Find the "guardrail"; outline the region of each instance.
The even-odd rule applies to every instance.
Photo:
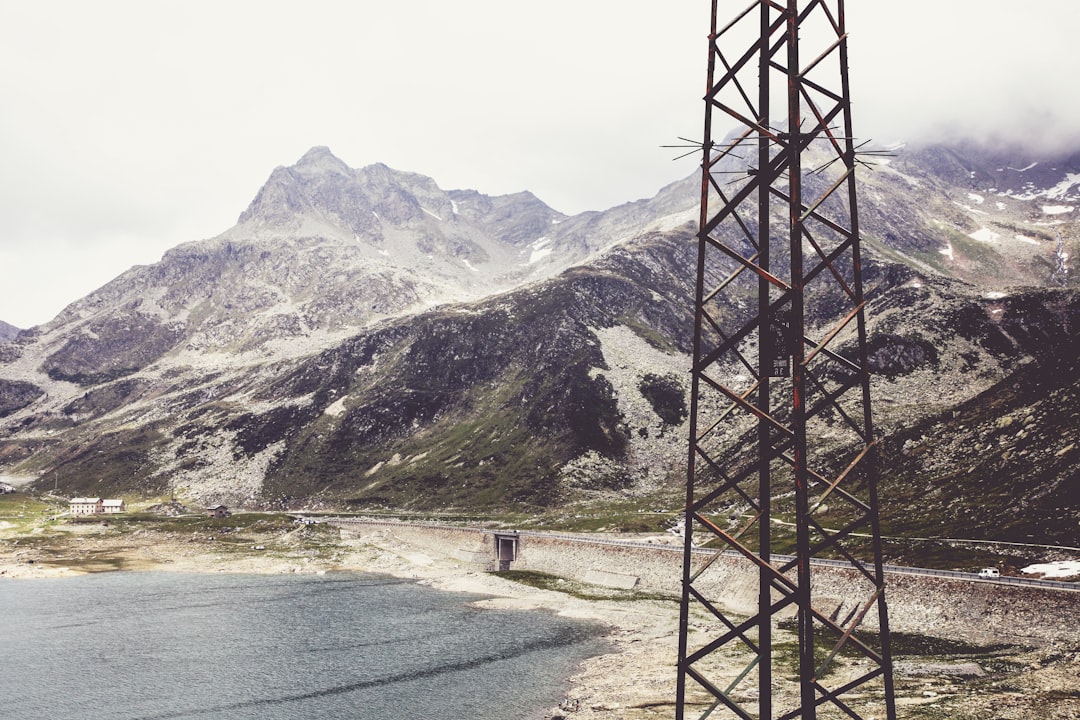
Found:
[[[685,549],[680,545],[669,545],[630,540],[621,540],[566,533],[520,530],[498,530],[412,521],[372,520],[356,518],[327,518],[324,522],[392,526],[410,526],[449,530],[514,534],[520,537],[539,537],[579,543],[629,547],[656,551],[682,553]],[[996,578],[981,578],[975,573],[891,565],[883,565],[883,571],[888,574],[899,574],[916,575],[1027,587],[1033,587],[1080,592],[1080,583],[1009,576],[1000,576]],[[849,569],[855,568],[849,561],[812,558],[811,565]],[[782,562],[794,561],[796,557],[787,555],[773,555],[771,560]],[[716,551],[698,548],[693,548],[693,554],[710,555]],[[736,551],[724,550],[723,555],[738,556]]]

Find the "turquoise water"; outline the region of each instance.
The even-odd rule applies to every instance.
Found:
[[[565,679],[581,660],[604,650],[597,626],[533,611],[500,611],[469,607],[475,596],[435,591],[407,581],[363,574],[291,575],[287,576],[116,572],[67,578],[1,582],[0,591],[3,631],[0,637],[0,717],[10,720],[61,718],[127,720],[192,718],[220,720],[318,718],[467,720],[538,720],[562,698]]]

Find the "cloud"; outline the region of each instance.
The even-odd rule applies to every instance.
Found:
[[[1000,0],[929,2],[919,0],[903,4],[848,3],[848,20],[851,31],[853,102],[857,128],[864,127],[879,135],[921,140],[957,137],[1019,141],[1047,146],[1074,147],[1080,138],[1080,95],[1071,89],[1080,70],[1080,55],[1069,50],[1072,35],[1080,24],[1080,4],[1067,0],[1044,0],[1032,5]]]
[[[326,145],[353,167],[377,162],[432,176],[444,188],[473,188],[492,195],[528,189],[563,213],[600,209],[643,197],[695,170],[696,158],[673,162],[674,151],[659,146],[702,134],[708,0],[676,0],[662,6],[642,0],[551,0],[541,5],[482,0],[358,3],[341,0],[211,2],[207,0],[55,0],[45,3],[0,0],[0,95],[6,108],[0,120],[0,319],[22,326],[48,321],[63,306],[137,263],[154,262],[170,246],[215,235],[231,226],[275,166],[292,164],[312,145]],[[847,2],[856,133],[881,140],[940,136],[948,125],[970,134],[1000,131],[1034,140],[1064,137],[1080,126],[1079,99],[1071,89],[1079,64],[1066,33],[1080,25],[1080,2],[1053,0],[1024,5],[1006,0],[908,0],[902,3]]]

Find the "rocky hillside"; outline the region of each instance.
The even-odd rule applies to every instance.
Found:
[[[1080,152],[1055,156],[1036,154],[1019,147],[989,148],[972,145],[900,148],[875,172],[865,173],[859,213],[865,233],[898,254],[897,259],[928,273],[939,273],[971,282],[985,290],[999,290],[1015,286],[1077,286],[1077,280],[1069,259],[1076,259],[1080,244]]]
[[[15,338],[21,329],[0,320],[0,343],[6,342]]]
[[[699,178],[695,175],[664,188],[656,197],[595,213],[564,217],[528,193],[492,198],[471,190],[442,190],[432,179],[379,165],[350,169],[324,148],[314,148],[295,165],[276,169],[234,227],[214,239],[179,246],[154,265],[134,268],[41,326],[0,345],[0,473],[80,495],[139,493],[253,505],[500,509],[550,507],[595,500],[677,503],[684,472]],[[866,267],[876,417],[886,458],[887,524],[916,518],[923,533],[946,521],[968,533],[1061,538],[1078,511],[1074,472],[1080,427],[1074,420],[1079,299],[1069,259],[1077,252],[1080,173],[1076,157],[1028,159],[1018,151],[934,147],[896,150],[888,163],[862,175],[861,216],[868,256]],[[732,293],[723,312],[742,313],[740,293]],[[742,428],[726,430],[735,453]],[[1019,521],[1000,523],[1007,508]]]

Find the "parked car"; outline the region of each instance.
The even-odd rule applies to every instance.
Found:
[[[982,579],[991,579],[1000,577],[1000,571],[996,568],[983,568],[978,572],[978,577]]]

